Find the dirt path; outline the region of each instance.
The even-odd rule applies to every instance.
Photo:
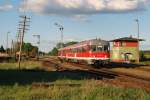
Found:
[[[114,68],[109,70],[117,73],[121,73],[126,75],[130,75],[131,76],[136,77],[150,81],[150,72],[145,69],[131,68]]]

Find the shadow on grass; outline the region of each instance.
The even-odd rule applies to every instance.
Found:
[[[113,77],[108,76],[108,77],[104,75],[103,77],[103,73],[98,75],[99,74],[94,74],[89,72],[77,70],[69,71],[71,70],[59,71],[50,71],[34,70],[0,70],[0,85],[15,85],[13,84],[18,83],[20,85],[26,85],[31,84],[37,82],[53,82],[57,80],[65,79],[74,80],[93,79],[101,79],[105,77],[110,78],[115,78],[115,76]]]

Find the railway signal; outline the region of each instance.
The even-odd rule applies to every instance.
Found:
[[[11,32],[7,32],[7,38],[6,41],[7,39],[6,50],[7,55],[8,53],[8,42],[9,36],[8,36],[10,33]]]
[[[136,21],[137,25],[137,38],[139,39],[140,30],[139,27],[139,19],[134,20]]]
[[[140,35],[139,37],[140,32],[140,28],[138,27],[140,27],[139,23],[139,19],[138,18],[135,20],[137,24],[137,32],[138,44],[139,44],[138,47],[138,59],[139,57],[138,62],[139,64],[140,56],[139,45],[140,45],[139,42]]]
[[[33,35],[33,36],[38,38],[37,45],[38,43],[38,51],[37,56],[37,60],[39,60],[40,50],[39,51],[40,45],[40,35]]]
[[[56,25],[59,29],[61,33],[61,48],[63,48],[63,33],[64,27],[61,25],[57,23],[54,23],[54,25]]]

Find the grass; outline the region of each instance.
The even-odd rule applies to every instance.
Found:
[[[145,54],[143,55],[147,58],[150,58],[150,54]]]
[[[15,100],[37,100],[35,99],[42,100],[149,100],[150,96],[150,94],[149,93],[139,89],[134,89],[124,88],[114,87],[110,85],[102,84],[99,83],[95,80],[85,80],[79,81],[69,80],[63,79],[65,80],[59,80],[55,82],[53,82],[54,86],[50,86],[46,88],[41,87],[37,87],[35,88],[30,85],[22,86],[18,86],[20,85],[16,84],[13,86],[1,86],[0,89],[0,100],[11,98]],[[72,87],[65,85],[67,86],[59,86],[55,84],[80,84],[78,83],[82,84],[79,86]]]
[[[38,69],[41,65],[41,63],[39,62],[35,62],[29,61],[27,62],[22,62],[22,70],[18,70],[18,68],[17,63],[6,63],[0,64],[0,100],[149,100],[150,98],[150,92],[147,92],[141,89],[125,88],[117,87],[110,85],[101,83],[97,80],[97,77],[89,75],[82,72],[77,71],[49,72],[43,71]],[[34,86],[33,83],[42,83],[40,82],[49,84],[48,87],[38,86]]]
[[[21,62],[21,68],[24,69],[37,69],[41,67],[42,66],[40,62],[36,61],[23,61],[25,62]],[[18,63],[0,63],[0,69],[18,69]]]
[[[145,57],[144,61],[142,61],[139,63],[146,65],[150,65],[150,54],[145,54],[144,57]]]
[[[144,53],[144,61],[140,62],[141,64],[148,65],[150,66],[150,53]]]
[[[140,63],[140,64],[145,65],[149,65],[150,67],[150,61],[143,61],[141,62]]]

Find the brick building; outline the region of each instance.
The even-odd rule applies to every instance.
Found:
[[[139,42],[142,41],[143,41],[143,39],[139,39],[130,37],[122,37],[124,38],[120,38],[109,41],[113,43],[113,45],[111,54],[111,58],[113,62],[132,62],[139,63]]]

